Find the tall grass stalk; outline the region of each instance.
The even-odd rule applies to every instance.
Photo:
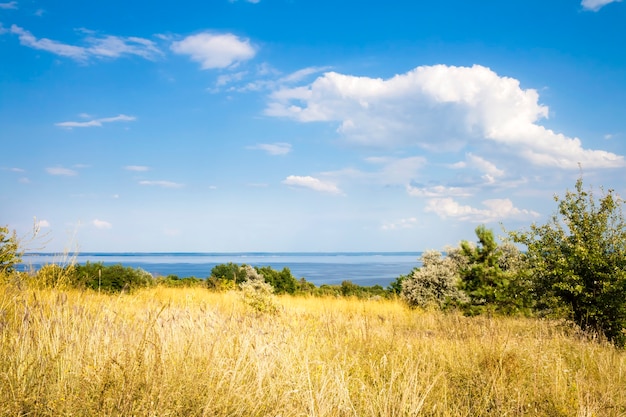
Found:
[[[399,302],[348,299],[277,297],[278,313],[262,314],[249,308],[236,292],[213,293],[200,288],[151,288],[124,295],[106,295],[91,291],[27,288],[5,285],[0,286],[0,415],[5,416],[132,416],[505,416],[626,416],[626,353],[601,341],[588,339],[561,322],[526,319],[475,317],[409,310]]]

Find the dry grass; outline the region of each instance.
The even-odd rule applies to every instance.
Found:
[[[0,415],[5,416],[335,416],[626,416],[626,353],[601,342],[586,339],[560,323],[527,319],[467,318],[459,315],[411,311],[398,302],[279,297],[278,314],[259,314],[244,304],[236,292],[216,294],[199,288],[179,289],[154,288],[120,296],[100,295],[93,292],[23,289],[4,284],[0,289]]]

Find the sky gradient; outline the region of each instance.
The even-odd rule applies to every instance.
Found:
[[[474,239],[474,227],[484,223],[499,235],[546,221],[556,208],[553,196],[572,188],[579,176],[600,195],[603,187],[626,197],[626,4],[612,0],[409,1],[372,2],[311,0],[204,1],[54,2],[0,0],[0,223],[26,237],[36,221],[44,237],[28,244],[27,250],[137,252],[344,251],[423,251]]]

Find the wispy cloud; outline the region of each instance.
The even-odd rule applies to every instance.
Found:
[[[222,90],[239,92],[260,91],[272,91],[295,84],[313,75],[331,69],[327,66],[319,67],[308,67],[300,69],[286,75],[266,64],[262,64],[257,67],[256,72],[251,73],[246,71],[230,75],[226,75],[218,77],[214,88],[209,90],[212,92],[218,92]]]
[[[45,38],[38,38],[28,31],[16,25],[11,25],[10,32],[17,35],[22,45],[35,49],[42,50],[61,56],[73,59],[77,61],[86,62],[92,57],[101,59],[106,58],[117,58],[123,56],[137,56],[151,60],[155,59],[162,54],[154,42],[144,38],[134,37],[122,37],[109,35],[99,36],[94,35],[92,31],[85,31],[88,35],[83,40],[86,46],[81,46],[73,45]]]
[[[114,117],[95,119],[83,122],[75,121],[70,121],[55,123],[55,126],[63,127],[67,128],[82,127],[102,127],[103,123],[122,122],[127,122],[136,120],[136,117],[132,116],[129,116],[122,114]]]
[[[146,166],[134,165],[129,165],[124,167],[125,170],[139,172],[144,172],[150,170],[150,167]]]
[[[50,222],[44,219],[40,220],[39,219],[36,223],[39,228],[49,228],[50,226]]]
[[[470,197],[473,193],[471,189],[460,187],[449,187],[441,185],[431,186],[407,185],[406,190],[409,195],[415,197],[439,198],[446,197]]]
[[[290,118],[302,122],[324,121],[338,125],[337,132],[347,141],[353,144],[370,147],[389,148],[418,146],[429,151],[444,152],[448,150],[457,151],[470,144],[489,148],[502,155],[506,154],[508,159],[517,158],[536,166],[578,170],[579,163],[588,168],[613,168],[626,166],[623,156],[601,150],[585,149],[580,139],[563,135],[540,125],[539,121],[548,116],[548,107],[539,103],[539,93],[533,89],[521,89],[519,80],[501,76],[483,66],[462,67],[435,65],[418,67],[406,73],[387,79],[363,77],[327,72],[308,85],[280,89],[272,93],[265,113],[270,116]],[[475,156],[471,162],[493,178],[501,172],[493,161],[480,160]]]
[[[342,192],[337,186],[337,185],[328,181],[323,181],[317,178],[309,176],[299,176],[291,175],[281,182],[286,185],[310,189],[315,191],[333,194],[342,194]]]
[[[18,4],[17,1],[10,1],[12,2],[8,2],[0,3],[0,9],[16,9],[18,8]]]
[[[104,230],[113,228],[112,227],[112,224],[109,222],[103,220],[95,219],[91,222],[93,224],[92,225],[98,229]]]
[[[385,231],[395,230],[410,229],[416,227],[419,223],[417,218],[413,217],[398,220],[393,222],[387,222],[382,225],[381,229]]]
[[[184,184],[165,180],[160,180],[154,181],[144,180],[139,182],[140,185],[149,186],[156,186],[166,188],[180,188],[184,186]]]
[[[621,2],[623,0],[582,0],[581,4],[583,8],[583,9],[595,12],[599,10],[603,7],[611,3],[617,2]]]
[[[24,169],[16,167],[3,167],[2,170],[19,173],[24,173],[25,171]]]
[[[292,146],[288,143],[275,143],[271,144],[259,144],[252,146],[247,147],[247,149],[258,150],[262,150],[271,155],[286,155],[291,152]]]
[[[78,175],[78,172],[74,170],[62,167],[48,167],[47,169],[46,167],[46,172],[51,175],[60,176],[74,176]]]
[[[180,41],[173,42],[170,48],[175,53],[185,55],[189,55],[192,60],[200,63],[202,69],[211,69],[235,67],[242,62],[246,61],[254,57],[256,53],[255,48],[251,45],[249,40],[240,38],[233,34],[228,33],[224,34],[217,34],[205,32],[189,36]]]
[[[510,199],[496,199],[484,200],[482,203],[486,208],[477,208],[467,205],[462,205],[451,198],[436,198],[428,201],[427,207],[425,209],[426,212],[432,212],[443,218],[455,218],[462,221],[469,221],[479,223],[485,223],[510,219],[530,219],[539,217],[539,213],[531,210],[521,209],[515,207]]]

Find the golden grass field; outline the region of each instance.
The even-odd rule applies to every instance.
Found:
[[[278,313],[262,315],[243,303],[238,292],[214,293],[202,288],[149,288],[129,294],[107,295],[89,291],[21,288],[0,284],[0,416],[460,416],[626,416],[626,353],[603,342],[586,338],[564,323],[537,319],[476,317],[410,310],[399,301],[329,298],[277,297]]]

